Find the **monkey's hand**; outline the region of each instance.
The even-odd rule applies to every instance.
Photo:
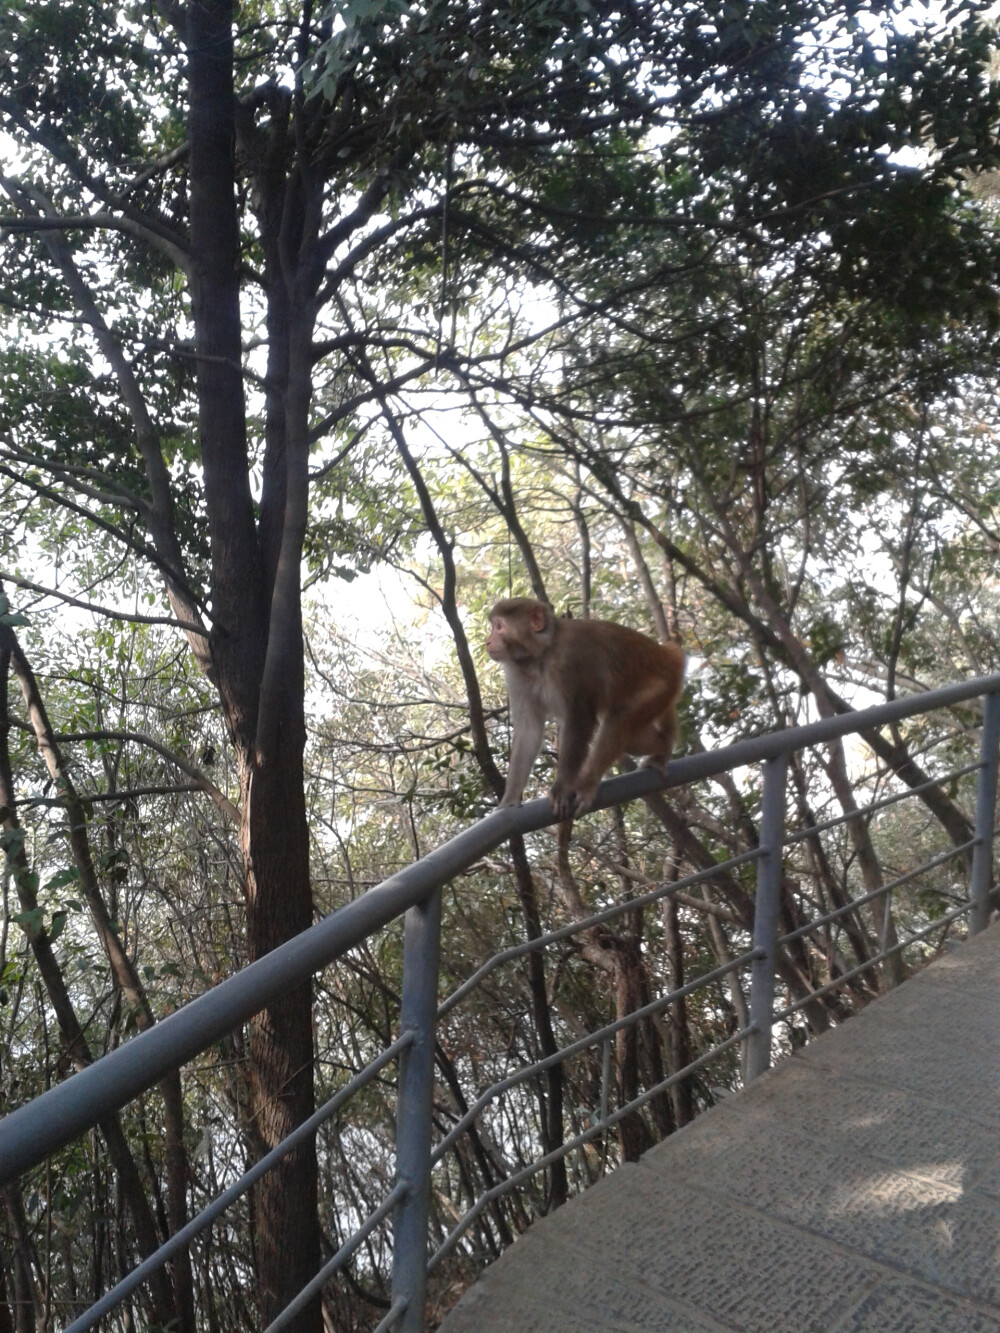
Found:
[[[571,819],[589,810],[596,795],[597,783],[581,782],[579,778],[573,783],[557,778],[550,791],[550,799],[556,813],[560,820]]]
[[[654,768],[663,775],[666,775],[669,762],[669,755],[648,755],[642,761],[640,767],[645,768],[649,767]]]

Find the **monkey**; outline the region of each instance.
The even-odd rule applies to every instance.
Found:
[[[557,773],[549,797],[560,821],[570,820],[590,808],[604,773],[626,753],[646,757],[645,763],[665,770],[677,737],[676,704],[684,681],[685,655],[678,643],[660,644],[640,632],[609,621],[558,619],[550,605],[528,597],[499,600],[490,612],[490,632],[485,645],[488,655],[502,666],[506,677],[513,730],[510,766],[500,807],[520,804],[527,779],[541,747],[546,719],[558,721]]]

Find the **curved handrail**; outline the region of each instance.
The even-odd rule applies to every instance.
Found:
[[[265,1007],[282,992],[320,970],[386,924],[427,899],[432,892],[513,835],[532,832],[557,822],[548,799],[538,799],[517,807],[498,810],[242,970],[81,1071],[0,1120],[0,1188],[159,1081],[169,1071],[185,1063]],[[666,777],[651,767],[602,782],[593,809],[602,809],[851,734],[1000,691],[1000,672],[800,726],[778,730],[731,746],[671,761]]]

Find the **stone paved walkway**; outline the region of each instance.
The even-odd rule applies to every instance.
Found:
[[[443,1333],[556,1333],[654,1330],[667,1333],[1000,1333],[1000,925],[994,925],[756,1082],[530,1229],[470,1289],[442,1326]]]

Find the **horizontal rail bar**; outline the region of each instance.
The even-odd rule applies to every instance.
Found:
[[[315,973],[426,898],[428,894],[516,832],[555,822],[549,800],[538,800],[518,808],[500,810],[275,949],[91,1065],[0,1120],[0,1187],[40,1162],[109,1113],[115,1111],[237,1027],[305,977]]]
[[[781,1021],[803,1008],[811,1001],[828,993],[870,969],[894,954],[899,953],[906,948],[970,912],[973,904],[967,902],[952,910],[925,927],[861,964],[820,987],[813,990],[805,997],[792,1003],[773,1015],[773,1022]]]
[[[744,1040],[756,1030],[751,1024],[734,1033],[681,1069],[665,1078],[603,1119],[541,1158],[535,1160],[483,1193],[448,1235],[428,1262],[428,1273],[447,1255],[472,1223],[490,1203],[510,1192],[526,1179],[603,1133],[627,1115],[641,1108],[657,1095],[696,1071],[736,1044]]]
[[[778,944],[786,944],[811,933],[816,928],[832,922],[858,908],[886,895],[930,870],[953,859],[978,843],[974,838],[936,855],[912,870],[905,872],[895,879],[860,897],[855,899],[823,916],[815,918],[779,938]]]
[[[872,730],[917,714],[953,706],[1000,690],[1000,672],[929,691],[910,695],[863,710],[849,710],[813,723],[779,730],[717,750],[708,750],[670,762],[666,782],[647,781],[626,789],[626,784],[656,773],[655,769],[645,768],[603,784],[609,800],[602,793],[594,808],[614,804],[661,789],[693,782],[733,769],[837,739],[849,734]]]
[[[440,1004],[437,1013],[438,1020],[442,1018],[484,979],[499,967],[529,953],[537,951],[593,928],[617,917],[644,908],[722,873],[758,860],[763,853],[760,848],[754,848],[739,855],[692,873],[672,883],[662,885],[641,895],[623,901],[590,916],[576,920],[563,927],[532,938],[493,955]]]
[[[302,1311],[353,1254],[358,1247],[388,1216],[394,1207],[408,1192],[408,1185],[400,1180],[378,1207],[372,1211],[365,1223],[349,1237],[336,1253],[317,1273],[266,1329],[264,1333],[275,1333],[289,1325],[293,1318]]]
[[[983,767],[982,761],[976,761],[965,766],[875,801],[854,811],[834,817],[793,833],[786,838],[785,845],[790,847],[821,833],[875,813],[945,783],[979,770]]]
[[[64,1333],[85,1333],[155,1272],[162,1268],[180,1250],[210,1225],[289,1152],[306,1140],[348,1100],[398,1055],[413,1040],[412,1033],[403,1033],[373,1061],[357,1074],[341,1089],[208,1205],[104,1295],[66,1329]]]
[[[247,967],[91,1065],[0,1120],[0,1187],[41,1161],[253,1016],[292,986],[326,966],[513,835],[534,831],[556,822],[550,801],[542,799],[497,811]],[[731,746],[670,761],[666,777],[652,766],[601,783],[593,809],[602,809],[860,731],[870,730],[913,715],[958,704],[1000,690],[1000,673],[897,699],[865,710],[847,712],[800,727],[788,728]]]
[[[432,1153],[432,1164],[436,1164],[444,1154],[487,1106],[499,1096],[534,1076],[598,1044],[626,1028],[655,1015],[679,1000],[750,963],[758,957],[758,950],[750,949],[709,972],[606,1025],[530,1065],[521,1066],[515,1074],[490,1086],[452,1127]]]

